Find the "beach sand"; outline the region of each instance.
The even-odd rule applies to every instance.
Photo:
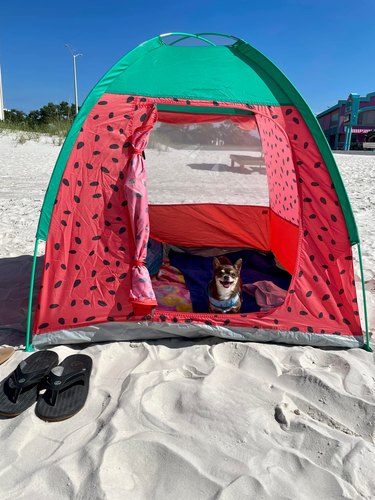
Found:
[[[346,350],[225,341],[219,339],[173,340],[112,343],[53,347],[60,359],[80,351],[93,358],[90,392],[84,409],[65,422],[47,423],[37,418],[32,407],[14,419],[0,420],[0,499],[154,499],[210,499],[231,500],[254,499],[371,499],[375,497],[375,356],[360,349]],[[1,134],[0,142],[0,343],[18,346],[16,353],[0,367],[0,380],[7,376],[27,354],[23,349],[31,262],[38,216],[49,179],[60,148],[46,138],[19,144],[15,135]],[[248,192],[246,183],[256,184],[259,204],[264,196],[265,176],[259,168],[244,177],[230,169],[225,158],[218,160],[212,151],[198,158],[191,151],[180,167],[160,153],[148,152],[150,200],[160,203],[170,203],[173,192],[180,192],[181,201],[218,201],[215,181],[221,180],[227,189],[220,192],[221,202],[238,200]],[[357,220],[361,238],[371,334],[375,332],[375,156],[335,155]],[[207,178],[211,179],[204,194],[193,186]],[[355,251],[356,278],[359,283],[358,257]],[[358,294],[362,309],[361,290]]]

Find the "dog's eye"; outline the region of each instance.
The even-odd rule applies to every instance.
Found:
[[[221,274],[225,274],[225,270],[223,268],[220,272]]]

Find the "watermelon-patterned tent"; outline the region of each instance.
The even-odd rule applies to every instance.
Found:
[[[352,246],[360,242],[349,201],[333,156],[315,117],[293,85],[266,57],[242,40],[230,36],[230,45],[216,45],[208,34],[191,35],[176,33],[172,43],[167,43],[171,34],[158,36],[140,45],[114,65],[88,95],[73,124],[60,153],[47,190],[36,235],[36,250],[41,239],[46,241],[41,287],[32,328],[30,299],[27,347],[66,343],[179,336],[192,337],[211,335],[237,340],[276,341],[297,344],[370,347],[367,332],[364,340],[359,315],[353,269]],[[148,204],[144,150],[157,120],[198,122],[213,115],[226,116],[233,120],[250,120],[259,131],[264,154],[269,191],[269,207],[252,206],[249,192],[249,205],[183,204],[170,206]],[[273,253],[293,277],[284,304],[269,311],[244,314],[177,313],[159,310],[145,262],[147,241],[150,235],[156,240],[191,248],[203,241],[206,246],[247,247]],[[185,45],[186,38],[198,40],[206,45]],[[215,222],[227,231],[215,233]],[[36,255],[35,250],[32,283],[33,290]]]

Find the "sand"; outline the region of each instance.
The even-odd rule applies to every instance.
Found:
[[[167,341],[130,342],[53,347],[61,359],[80,351],[92,357],[94,364],[88,401],[82,411],[65,422],[47,423],[37,418],[32,407],[14,419],[0,420],[0,491],[2,499],[161,499],[321,499],[370,499],[375,497],[375,380],[374,355],[359,349],[346,350],[233,342],[209,339],[194,342],[176,339]],[[7,376],[27,354],[23,350],[29,276],[37,221],[46,186],[60,147],[47,138],[19,144],[14,135],[2,134],[0,140],[0,343],[14,345],[20,349],[0,368],[0,380]],[[221,200],[230,201],[233,194],[240,198],[246,191],[246,182],[256,183],[260,203],[264,194],[265,176],[260,167],[245,177],[230,169],[227,159],[214,160],[211,151],[197,159],[190,150],[181,168],[166,162],[164,152],[148,153],[151,200],[168,204],[171,191],[184,186],[180,201],[204,201],[201,196],[217,202],[218,189],[203,193],[192,186],[194,182],[203,182],[202,178],[222,181]],[[375,156],[335,155],[351,200],[361,236],[371,333],[375,332],[375,181]],[[356,274],[359,278],[358,260],[356,256]]]

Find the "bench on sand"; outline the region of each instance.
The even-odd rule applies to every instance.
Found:
[[[235,154],[231,154],[230,157],[231,163],[231,167],[234,167],[236,163],[241,167],[243,167],[247,165],[263,165],[264,163],[264,159],[263,155],[258,157],[246,155]]]

